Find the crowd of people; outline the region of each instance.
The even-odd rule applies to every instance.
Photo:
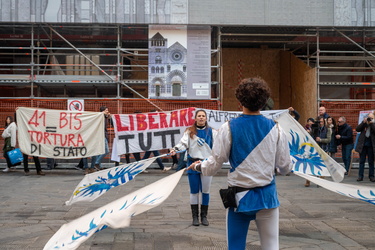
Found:
[[[270,90],[268,85],[262,78],[246,78],[238,85],[235,95],[242,107],[242,115],[223,124],[219,130],[212,129],[207,122],[207,113],[203,110],[196,110],[195,115],[195,121],[193,125],[187,128],[179,142],[171,148],[169,152],[173,159],[173,168],[177,170],[186,167],[190,190],[190,202],[192,217],[192,225],[197,226],[201,225],[208,226],[208,210],[210,199],[210,189],[212,177],[222,166],[223,162],[230,162],[230,167],[227,179],[228,189],[223,190],[222,196],[223,202],[227,210],[226,224],[228,249],[245,249],[248,230],[251,220],[256,222],[262,249],[279,249],[279,203],[275,178],[276,174],[288,174],[292,167],[287,137],[278,123],[261,115],[260,110],[272,108],[273,104],[270,100]],[[341,146],[342,159],[347,173],[350,168],[352,153],[354,148],[353,137],[353,131],[344,116],[338,117],[337,121],[326,113],[326,107],[319,107],[318,118],[308,118],[305,129],[325,152],[334,157],[337,150]],[[359,173],[357,181],[363,181],[365,162],[368,158],[370,182],[375,182],[374,174],[375,132],[374,113],[369,113],[355,129],[359,134],[355,149],[360,155]],[[102,160],[109,152],[107,127],[111,121],[111,115],[104,105],[99,111],[104,113],[105,125],[105,153],[91,158],[90,166],[87,158],[82,158],[77,167],[82,168],[88,174],[98,170],[103,169]],[[9,172],[13,166],[10,161],[7,152],[14,149],[17,143],[16,138],[17,126],[12,116],[7,116],[3,135],[4,141],[3,151],[7,166],[2,172]],[[44,175],[38,157],[33,157],[38,175]],[[291,116],[298,121],[300,117],[299,113],[292,107],[287,108]],[[24,174],[29,175],[28,160],[29,156],[24,155]],[[159,151],[149,151],[144,154],[143,159],[148,158],[151,153],[159,157]],[[160,158],[158,164],[161,170],[166,171],[172,167],[165,167]],[[52,159],[48,159],[49,168],[53,168],[57,163]],[[142,159],[140,153],[132,153],[137,162]],[[184,151],[178,160],[175,153]],[[130,162],[130,155],[126,155],[126,162]],[[310,186],[309,181],[304,186]]]
[[[353,139],[353,128],[347,123],[347,119],[343,116],[338,117],[337,122],[334,117],[330,116],[324,106],[320,106],[317,119],[308,118],[305,127],[306,131],[309,133],[322,149],[332,157],[337,153],[339,146],[341,149],[342,160],[346,171],[346,176],[351,168],[353,151],[359,153],[360,158],[359,163],[358,182],[363,181],[364,177],[364,171],[366,159],[367,157],[369,168],[368,177],[371,182],[375,182],[374,171],[375,138],[375,132],[374,113],[370,113],[364,117],[363,121],[361,121],[355,129],[359,135],[356,143]],[[310,186],[308,180],[305,185],[306,187]]]

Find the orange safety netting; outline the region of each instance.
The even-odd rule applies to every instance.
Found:
[[[106,106],[111,114],[128,114],[136,112],[149,112],[158,108],[150,103],[150,101],[164,111],[168,111],[192,107],[217,110],[221,107],[219,101],[213,100],[195,100],[191,101],[175,100],[167,100],[149,99],[149,102],[143,99],[90,99],[84,100],[84,111],[92,111],[99,112],[100,106]],[[66,99],[0,99],[0,134],[3,130],[5,125],[6,116],[15,116],[15,111],[17,107],[30,107],[50,109],[67,110],[68,100]],[[114,134],[113,128],[109,128],[109,146],[111,150],[112,141]],[[0,148],[2,149],[5,140],[0,140]],[[110,158],[110,154],[108,154],[106,158]],[[2,153],[0,159],[3,159]]]

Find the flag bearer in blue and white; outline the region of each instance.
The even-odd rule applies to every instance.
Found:
[[[188,164],[189,165],[196,161],[202,160],[210,156],[213,143],[213,139],[217,132],[217,131],[208,126],[207,121],[207,113],[203,110],[197,110],[195,114],[195,123],[185,131],[179,143],[171,149],[171,154],[173,155],[178,151],[182,151],[186,149],[188,154],[187,156]],[[198,172],[191,169],[187,171],[190,189],[190,201],[193,220],[192,224],[195,226],[199,226],[199,203],[201,210],[200,216],[202,225],[206,226],[210,225],[207,219],[209,200],[210,202],[210,187],[212,179],[212,176],[204,176],[199,172]],[[199,201],[199,193],[201,193],[201,201]]]
[[[206,160],[192,164],[187,168],[202,172],[203,175],[212,176],[220,169],[223,163],[229,161],[231,165],[228,175],[228,186],[234,190],[235,206],[227,208],[227,241],[229,250],[238,250],[246,248],[246,239],[250,221],[255,220],[258,230],[262,249],[274,250],[279,249],[279,206],[275,178],[275,167],[280,174],[286,174],[292,169],[287,138],[280,126],[272,120],[262,116],[260,112],[270,96],[270,90],[266,82],[259,78],[250,78],[242,80],[236,91],[236,97],[243,107],[243,114],[236,118],[222,125],[216,137],[212,150],[212,155]]]

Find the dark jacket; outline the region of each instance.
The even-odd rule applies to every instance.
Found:
[[[338,127],[338,133],[336,133],[342,137],[336,141],[338,145],[340,144],[345,145],[353,144],[353,132],[351,126],[346,123]]]
[[[104,115],[105,124],[104,125],[105,139],[106,137],[107,141],[109,140],[108,125],[109,125],[113,126],[112,122],[112,118],[111,120],[110,116],[108,116]]]
[[[361,153],[365,142],[366,136],[366,128],[371,127],[370,136],[371,142],[373,146],[373,150],[375,155],[375,124],[373,123],[367,124],[366,122],[362,122],[356,127],[356,131],[360,133],[357,144],[355,150],[356,152]]]
[[[292,110],[294,111],[290,111],[294,114],[294,118],[297,122],[299,120],[300,116],[300,115],[296,110]]]

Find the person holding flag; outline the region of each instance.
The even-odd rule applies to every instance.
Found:
[[[208,126],[207,119],[207,113],[203,110],[197,110],[195,114],[195,123],[186,130],[179,143],[170,150],[171,155],[175,155],[177,151],[187,150],[188,165],[198,160],[202,160],[210,156],[213,143],[213,139],[217,131]],[[192,224],[195,226],[199,226],[199,220],[198,216],[199,212],[199,193],[202,192],[201,207],[201,211],[200,216],[202,225],[206,226],[210,225],[207,219],[209,201],[210,199],[210,187],[212,179],[212,176],[204,176],[199,172],[191,169],[187,171],[190,189],[190,201],[193,220]]]
[[[267,101],[270,95],[270,90],[267,83],[259,78],[243,79],[237,88],[235,94],[243,109],[242,115],[223,124],[219,130],[212,149],[212,155],[202,162],[198,161],[190,165],[188,169],[198,171],[207,176],[213,175],[221,168],[223,163],[229,161],[231,166],[228,175],[228,189],[221,193],[224,204],[227,208],[227,242],[229,250],[246,249],[246,239],[250,221],[255,220],[258,230],[262,249],[279,249],[279,206],[275,178],[275,167],[280,174],[287,174],[292,168],[287,136],[276,122],[261,115],[260,111]]]

